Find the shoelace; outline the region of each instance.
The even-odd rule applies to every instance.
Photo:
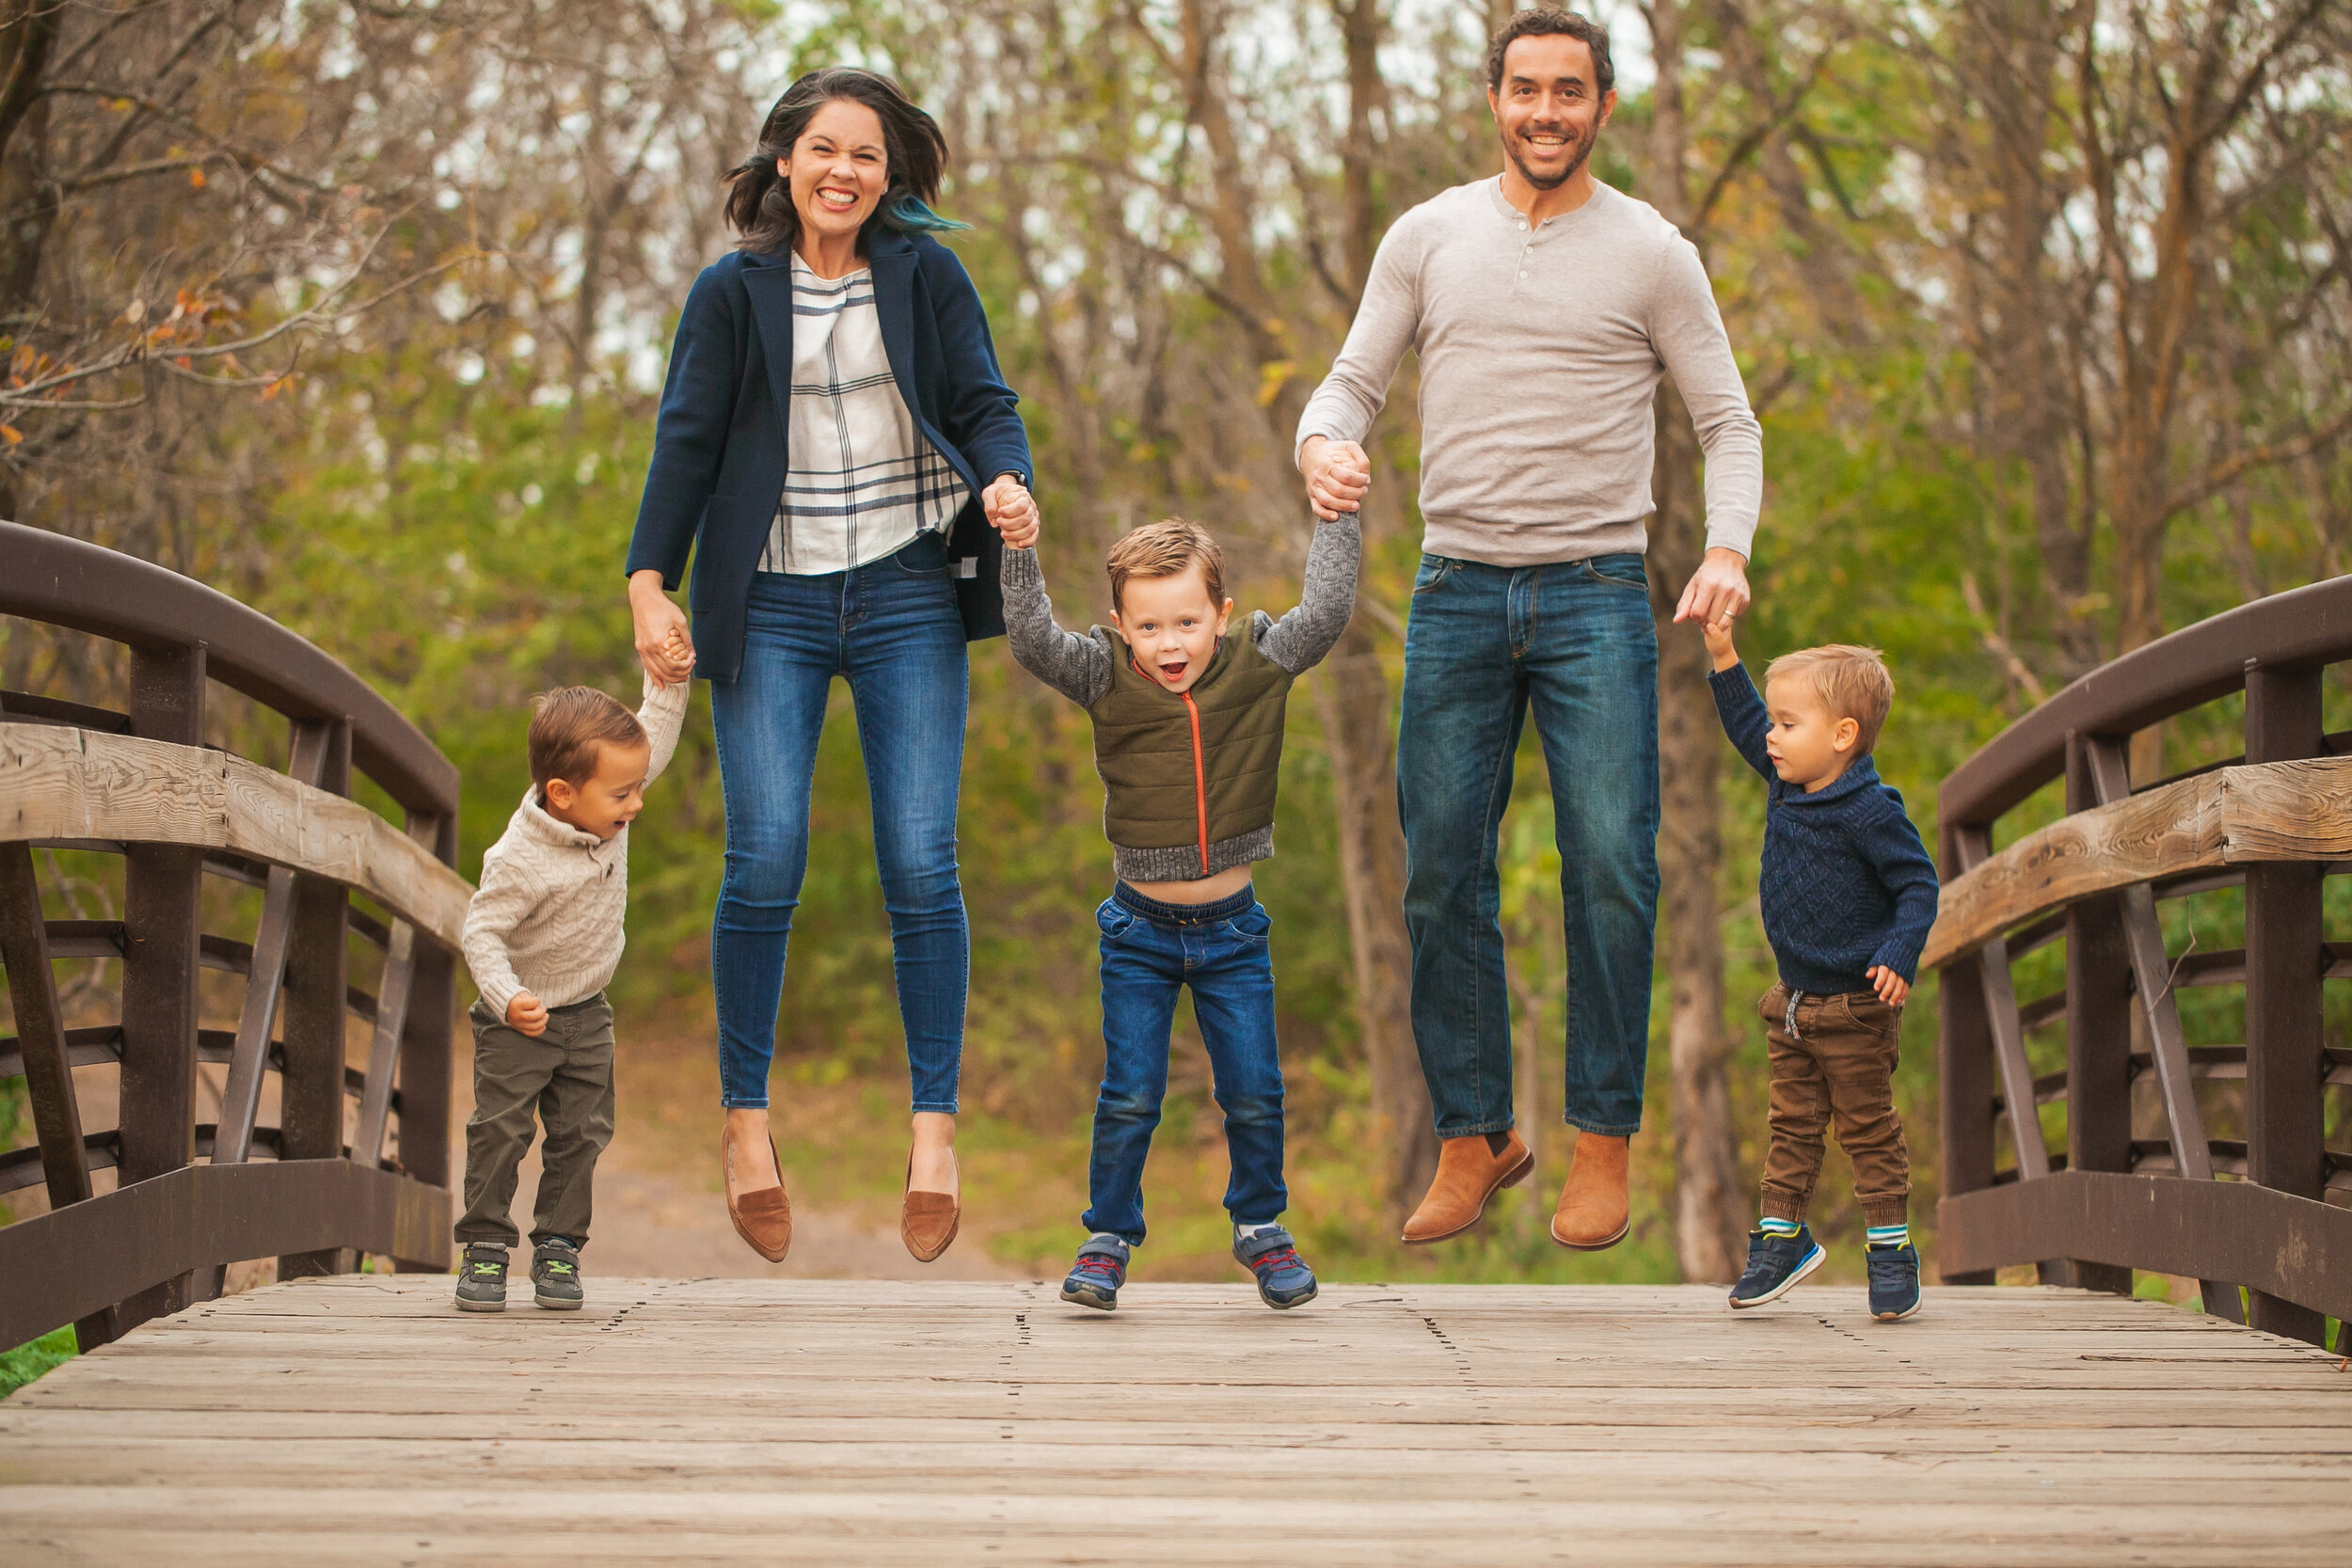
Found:
[[[1120,1266],[1116,1259],[1102,1254],[1089,1254],[1077,1259],[1073,1273],[1102,1276],[1116,1284],[1121,1272]]]
[[[1873,1286],[1899,1287],[1911,1283],[1912,1276],[1910,1261],[1904,1255],[1904,1249],[1869,1250],[1866,1260],[1870,1282]]]
[[[1294,1265],[1303,1269],[1305,1265],[1292,1246],[1281,1246],[1262,1255],[1250,1264],[1253,1272],[1263,1275]]]

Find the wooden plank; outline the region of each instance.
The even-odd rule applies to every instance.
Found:
[[[351,1154],[353,1161],[372,1168],[381,1163],[401,1038],[405,1029],[415,969],[414,928],[407,921],[396,920],[391,927]]]
[[[1986,942],[1976,956],[1985,1011],[2020,1179],[2032,1180],[2047,1176],[2051,1168],[2040,1124],[2033,1075],[2026,1053],[2022,1023],[2006,944],[1998,940]],[[1981,864],[1991,854],[1989,830],[1962,828],[1956,838],[1963,869]]]
[[[278,866],[326,877],[368,894],[448,952],[455,952],[471,887],[425,847],[359,803],[303,785],[266,768],[223,753],[135,737],[50,726],[0,722],[0,840],[90,840],[180,845],[234,852]]]
[[[2220,1560],[2264,1565],[2336,1561],[2352,1526],[2352,1429],[2335,1360],[2305,1345],[2152,1303],[2074,1291],[1934,1289],[1919,1319],[1874,1324],[1855,1285],[1803,1288],[1771,1308],[1733,1316],[1715,1289],[1342,1285],[1299,1312],[1270,1314],[1245,1285],[1130,1285],[1115,1316],[1061,1307],[1050,1283],[592,1280],[581,1313],[456,1314],[446,1278],[369,1275],[299,1281],[191,1308],[67,1366],[0,1404],[0,1554],[57,1562],[316,1560],[318,1517],[332,1517],[338,1561],[453,1563],[554,1554],[589,1562],[728,1562],[776,1555],[831,1563],[1257,1560],[1279,1515],[1284,1561],[1489,1563],[1496,1559],[1848,1564],[1921,1563]]]
[[[2016,925],[2097,893],[2194,870],[2272,862],[2322,861],[2352,857],[2352,756],[2232,767],[2113,800],[2091,811],[2075,813],[2028,835],[1944,886],[1922,963],[1938,968]]]

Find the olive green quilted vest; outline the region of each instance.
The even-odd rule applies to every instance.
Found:
[[[1091,708],[1098,768],[1106,786],[1105,832],[1112,845],[1131,848],[1164,848],[1198,844],[1206,863],[1206,847],[1273,825],[1286,700],[1294,676],[1263,656],[1246,631],[1226,637],[1205,673],[1184,694],[1173,693],[1136,669],[1125,641],[1113,633],[1114,676],[1111,687]]]

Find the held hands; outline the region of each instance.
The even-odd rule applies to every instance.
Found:
[[[1370,465],[1367,453],[1358,442],[1334,442],[1316,435],[1303,443],[1298,455],[1299,469],[1306,482],[1308,497],[1318,519],[1330,521],[1344,514],[1357,512],[1370,485]]]
[[[630,575],[628,592],[634,629],[634,645],[645,672],[660,687],[681,683],[691,676],[694,658],[690,628],[684,612],[663,593],[660,571],[648,568]]]
[[[1899,1008],[1905,1005],[1911,985],[1899,974],[1884,965],[1875,965],[1866,972],[1880,1001]]]
[[[548,1018],[548,1010],[539,999],[528,991],[520,991],[510,1001],[505,1013],[505,1022],[528,1037],[537,1037],[545,1032]]]
[[[1040,530],[1040,515],[1033,497],[1018,477],[1008,472],[999,476],[983,490],[981,499],[987,521],[1000,531],[1004,545],[1010,548],[1033,547]]]
[[[1715,671],[1729,670],[1739,659],[1732,639],[1732,625],[1750,604],[1751,595],[1745,574],[1745,558],[1724,546],[1708,548],[1679,600],[1674,622],[1698,621]]]

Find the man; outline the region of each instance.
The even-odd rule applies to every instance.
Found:
[[[1432,1243],[1473,1227],[1495,1191],[1526,1178],[1534,1162],[1517,1135],[1496,850],[1518,737],[1532,705],[1551,779],[1569,965],[1565,1120],[1581,1132],[1550,1229],[1560,1245],[1591,1251],[1613,1245],[1628,1229],[1628,1144],[1642,1113],[1657,892],[1658,764],[1655,638],[1644,565],[1658,380],[1672,373],[1705,450],[1708,549],[1680,599],[1676,620],[1728,621],[1748,604],[1745,567],[1761,496],[1761,437],[1697,253],[1655,210],[1596,181],[1589,156],[1616,103],[1606,31],[1580,15],[1547,9],[1519,12],[1495,35],[1488,57],[1488,96],[1506,160],[1501,176],[1449,190],[1402,216],[1382,242],[1346,345],[1300,419],[1296,461],[1319,516],[1357,509],[1371,481],[1363,446],[1406,348],[1420,354],[1424,548],[1408,623],[1397,784],[1408,857],[1405,911],[1412,945],[1412,1023],[1442,1143],[1438,1172],[1402,1239]]]

